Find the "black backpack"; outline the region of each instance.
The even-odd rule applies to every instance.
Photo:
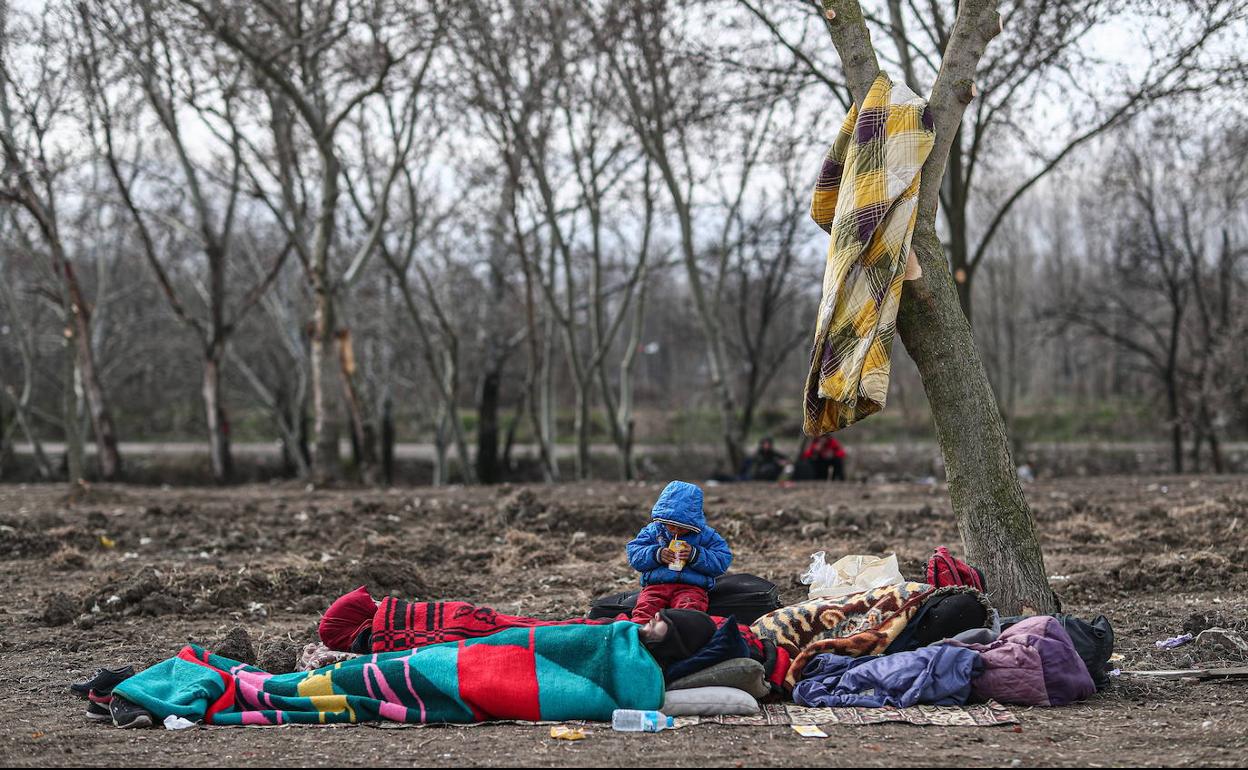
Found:
[[[778,588],[771,582],[759,577],[747,574],[731,574],[718,579],[715,588],[708,593],[709,605],[708,614],[722,617],[735,616],[738,622],[746,625],[751,624],[760,617],[781,607]],[[603,596],[593,601],[587,616],[592,619],[609,618],[631,614],[639,596],[640,591]]]

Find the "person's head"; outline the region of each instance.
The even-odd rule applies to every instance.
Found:
[[[771,437],[765,437],[759,441],[758,451],[761,453],[771,453],[774,449],[774,443]]]
[[[676,538],[680,538],[692,533],[694,530],[668,522],[663,522],[664,526],[672,537]]]
[[[677,536],[677,529],[684,535],[701,532],[706,525],[705,515],[703,511],[703,494],[701,489],[696,485],[681,481],[673,481],[666,486],[653,507],[651,514],[652,521],[662,523],[673,536]]]
[[[639,630],[639,635],[643,643],[660,665],[665,667],[675,662],[689,658],[700,650],[709,642],[716,632],[716,625],[708,614],[693,610],[663,609]]]
[[[654,616],[640,628],[639,635],[644,643],[658,643],[663,641],[669,631],[669,627],[661,613]]]

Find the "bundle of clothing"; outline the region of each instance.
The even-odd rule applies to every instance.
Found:
[[[1087,698],[1109,682],[1104,672],[1113,647],[1113,631],[1102,616],[1089,624],[1071,616],[1030,616],[1001,621],[980,591],[966,587],[935,588],[912,583],[873,590],[841,600],[819,600],[796,605],[760,619],[754,630],[769,635],[791,653],[793,663],[786,681],[797,704],[815,707],[906,707],[918,705],[962,705],[975,700],[1034,706],[1061,706]]]
[[[815,599],[789,606],[763,616],[751,626],[751,631],[762,640],[770,641],[789,654],[790,663],[784,679],[786,687],[791,690],[801,678],[804,668],[817,655],[830,653],[854,657],[883,654],[909,629],[906,639],[912,640],[923,627],[921,638],[933,641],[946,631],[956,632],[988,624],[991,606],[983,594],[970,587],[952,586],[938,589],[926,584],[910,582],[882,587],[845,597],[829,599]],[[921,610],[933,606],[933,601],[947,596],[962,596],[953,603],[970,615],[968,622],[945,611],[919,617]]]

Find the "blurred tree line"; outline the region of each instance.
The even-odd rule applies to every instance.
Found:
[[[234,436],[277,438],[288,473],[318,481],[353,476],[370,484],[391,478],[396,440],[431,441],[437,481],[498,482],[520,443],[532,445],[546,479],[560,479],[557,444],[575,444],[574,477],[590,476],[590,444],[599,436],[616,448],[620,478],[637,475],[637,445],[681,413],[715,414],[715,441],[727,467],[737,467],[768,410],[797,413],[827,240],[807,219],[809,186],[851,100],[818,3],[810,0],[502,0],[492,5],[435,0],[61,0],[0,6],[0,475],[22,442],[43,477],[125,478],[121,440],[202,436],[216,480],[235,476]],[[1243,107],[1248,3],[1229,0],[1017,0],[1000,3],[1006,26],[985,57],[940,192],[939,233],[1007,426],[1024,414],[1122,398],[1146,404],[1155,433],[1171,441],[1174,470],[1221,468],[1222,442],[1248,432],[1248,206],[1248,120]],[[891,0],[862,4],[884,69],[925,93],[938,73],[958,4]],[[892,408],[924,415],[923,387],[898,345]]]

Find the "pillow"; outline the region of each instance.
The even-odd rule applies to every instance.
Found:
[[[757,698],[762,698],[770,694],[771,688],[767,681],[763,664],[750,658],[739,658],[723,661],[693,674],[684,677],[668,685],[668,690],[680,690],[704,687],[729,687],[742,690]]]
[[[730,616],[702,648],[691,657],[668,665],[664,670],[665,682],[673,682],[726,660],[749,657],[749,648],[734,618]]]
[[[753,715],[760,713],[760,709],[755,698],[745,691],[734,688],[717,686],[667,691],[662,711],[665,715],[674,717],[683,716]]]

